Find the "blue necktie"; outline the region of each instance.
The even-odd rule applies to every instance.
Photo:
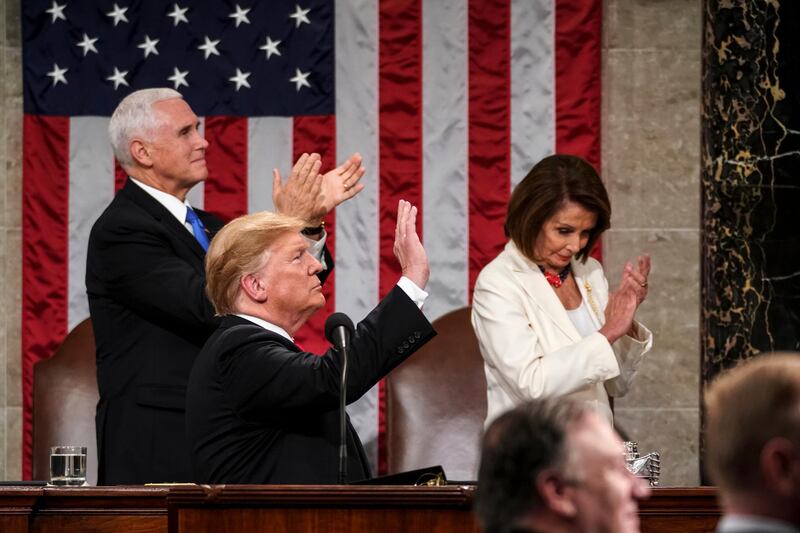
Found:
[[[207,252],[209,244],[209,240],[204,227],[202,223],[193,209],[187,206],[186,221],[191,225],[194,236],[203,249]]]

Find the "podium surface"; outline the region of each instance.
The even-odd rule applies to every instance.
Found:
[[[374,486],[174,485],[167,486],[77,487],[0,487],[0,530],[4,533],[47,533],[59,531],[80,531],[92,533],[153,533],[216,532],[381,532],[416,530],[451,532],[480,532],[472,511],[476,486],[456,485],[441,487]],[[650,498],[639,505],[643,532],[713,532],[720,515],[714,487],[698,488],[656,488]]]

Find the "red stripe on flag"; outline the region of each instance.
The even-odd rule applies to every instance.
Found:
[[[69,147],[69,119],[65,117],[53,117],[25,115],[23,125],[23,166],[22,259],[22,386],[23,408],[23,444],[22,473],[23,479],[30,479],[32,468],[32,423],[33,367],[36,362],[50,357],[62,342],[67,332],[68,283]]]
[[[126,171],[120,166],[119,162],[114,158],[114,189],[115,193],[122,189],[126,181],[128,176]]]
[[[323,164],[321,172],[325,173],[336,166],[336,129],[335,116],[331,115],[323,116],[295,116],[293,122],[293,160],[297,160],[302,153],[319,153],[322,159]],[[323,287],[323,293],[326,299],[325,307],[314,314],[303,327],[296,332],[295,339],[298,344],[303,346],[304,350],[316,353],[323,353],[330,347],[324,336],[324,325],[328,316],[335,311],[335,269],[327,278]],[[335,258],[335,210],[325,217],[327,237],[326,244],[331,253]]]
[[[510,18],[510,3],[506,0],[470,0],[468,22],[469,59],[468,63],[469,89],[468,115],[469,227],[469,288],[470,300],[476,278],[482,268],[500,252],[506,240],[503,230],[503,226],[510,190]]]
[[[248,133],[247,118],[224,116],[210,116],[205,118],[205,136],[209,143],[206,153],[206,160],[208,168],[208,178],[205,183],[204,194],[204,208],[227,221],[247,213],[248,203],[247,173]]]
[[[599,171],[601,167],[601,55],[602,0],[589,0],[578,2],[571,0],[556,0],[554,41],[555,55],[555,92],[556,152],[576,155],[584,158]],[[600,242],[591,255],[601,260]]]
[[[392,2],[381,2],[379,9],[379,208],[379,293],[381,297],[389,292],[399,279],[400,271],[393,250],[397,204],[400,199],[404,199],[421,209],[422,203],[422,22],[422,9],[420,0],[400,0]],[[379,388],[378,453],[378,474],[384,474],[387,468],[386,447],[385,393],[382,381]],[[417,219],[418,232],[422,238],[422,214]]]

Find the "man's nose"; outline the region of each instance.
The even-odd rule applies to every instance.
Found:
[[[310,260],[309,265],[309,275],[315,275],[323,270],[323,267],[322,263],[308,252],[306,252]]]

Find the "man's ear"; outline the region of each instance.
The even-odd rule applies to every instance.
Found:
[[[131,156],[141,167],[149,168],[153,166],[152,157],[150,151],[144,142],[139,139],[133,139],[130,143],[129,148]]]
[[[240,280],[240,285],[243,292],[247,295],[250,300],[260,303],[264,303],[267,299],[267,295],[266,284],[254,274],[245,274]]]
[[[771,490],[786,496],[797,493],[798,471],[800,467],[800,457],[798,457],[798,451],[789,439],[781,438],[773,438],[766,443],[762,449],[760,459],[762,477],[767,487]]]
[[[562,517],[573,518],[577,513],[577,507],[574,501],[574,494],[573,485],[567,482],[563,479],[562,475],[555,471],[550,469],[541,471],[536,478],[536,486],[544,506],[552,512]]]

